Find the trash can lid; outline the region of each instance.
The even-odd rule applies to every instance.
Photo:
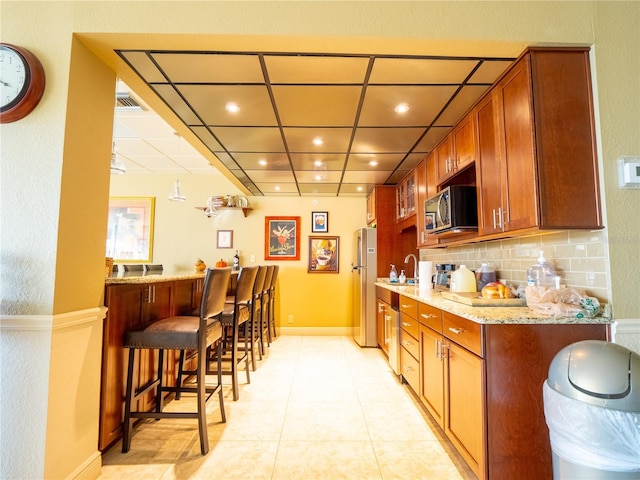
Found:
[[[640,408],[640,356],[626,348],[618,344],[596,340],[587,340],[570,345],[561,350],[554,358],[549,369],[549,383],[550,387],[569,397],[592,404],[619,410],[638,412]]]

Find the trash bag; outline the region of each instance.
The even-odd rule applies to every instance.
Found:
[[[570,287],[560,289],[537,286],[527,286],[525,289],[525,295],[527,306],[534,312],[562,317],[589,318],[597,316],[601,311],[601,306],[599,302],[596,298],[587,296],[584,291]]]

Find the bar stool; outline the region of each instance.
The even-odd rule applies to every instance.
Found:
[[[275,267],[275,265],[268,265],[265,277],[264,285],[263,285],[260,297],[261,310],[260,323],[260,346],[262,350],[262,354],[264,354],[264,344],[266,339],[268,347],[270,344],[270,300],[271,284]]]
[[[258,266],[252,267],[242,267],[239,274],[233,303],[225,302],[221,322],[224,330],[223,335],[223,346],[222,350],[209,349],[207,355],[209,365],[207,371],[211,373],[220,373],[224,375],[231,375],[232,381],[233,399],[237,401],[239,397],[238,376],[238,367],[243,361],[245,365],[247,383],[250,383],[248,338],[247,331],[253,294],[253,289],[258,270]],[[220,361],[231,364],[229,369],[223,369],[218,361],[217,371],[209,370],[211,363],[215,360]],[[240,349],[238,340],[240,325],[245,329],[244,342],[244,348]]]
[[[209,387],[205,384],[207,349],[217,342],[217,351],[221,349],[222,326],[220,320],[224,307],[226,291],[230,276],[230,269],[210,269],[206,271],[199,316],[182,316],[170,317],[153,322],[142,330],[125,332],[123,346],[129,349],[124,421],[123,428],[122,453],[128,452],[131,444],[131,421],[135,418],[198,418],[201,452],[204,456],[209,451],[206,415],[206,402],[213,394],[218,393],[222,422],[226,422],[221,375],[218,375],[217,384]],[[164,386],[164,350],[197,350],[198,356],[197,368],[195,372],[196,382],[195,387],[184,387],[179,379],[176,387]],[[137,381],[136,353],[139,349],[158,349],[158,377],[134,390]],[[165,392],[191,392],[197,394],[197,412],[163,412]],[[134,411],[133,407],[137,399],[152,389],[156,390],[155,411]],[[217,371],[221,371],[220,364]]]
[[[250,322],[249,330],[250,334],[249,343],[250,343],[252,367],[255,372],[256,368],[255,352],[257,347],[260,361],[264,352],[264,347],[262,341],[262,294],[268,271],[268,266],[259,266],[253,289],[253,295]]]
[[[270,326],[273,330],[273,333],[271,335],[271,329],[268,329],[268,340],[269,344],[277,336],[276,332],[275,319],[275,303],[276,281],[278,276],[279,270],[279,265],[275,265],[271,281],[269,300],[269,320]]]

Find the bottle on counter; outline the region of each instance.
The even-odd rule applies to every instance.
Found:
[[[496,272],[490,267],[488,263],[482,263],[481,267],[476,271],[475,276],[476,274],[477,291],[482,291],[482,289],[487,283],[496,282]]]
[[[391,269],[389,275],[389,279],[390,283],[397,283],[398,279],[398,276],[396,268],[394,264],[391,264]]]
[[[406,278],[405,271],[403,270],[401,270],[401,272],[398,278],[400,284],[402,284],[406,283]]]
[[[239,254],[238,250],[236,250],[233,259],[233,265],[232,270],[234,271],[238,271],[240,267],[240,261]]]
[[[476,292],[476,279],[472,271],[467,268],[466,265],[460,265],[460,267],[451,274],[451,281],[450,292]]]
[[[530,286],[535,286],[554,287],[556,274],[555,269],[551,263],[546,260],[541,249],[537,263],[529,267],[527,271],[527,284]]]

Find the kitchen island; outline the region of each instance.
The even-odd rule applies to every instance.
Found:
[[[607,314],[592,318],[570,318],[540,315],[525,307],[473,307],[446,299],[437,291],[420,289],[414,285],[395,285],[379,280],[376,284],[378,295],[378,310],[387,308],[383,300],[389,298],[389,292],[397,296],[400,313],[399,338],[400,373],[479,479],[506,480],[517,478],[553,479],[552,464],[548,430],[545,422],[542,389],[552,359],[566,345],[588,339],[609,340],[611,320]]]

